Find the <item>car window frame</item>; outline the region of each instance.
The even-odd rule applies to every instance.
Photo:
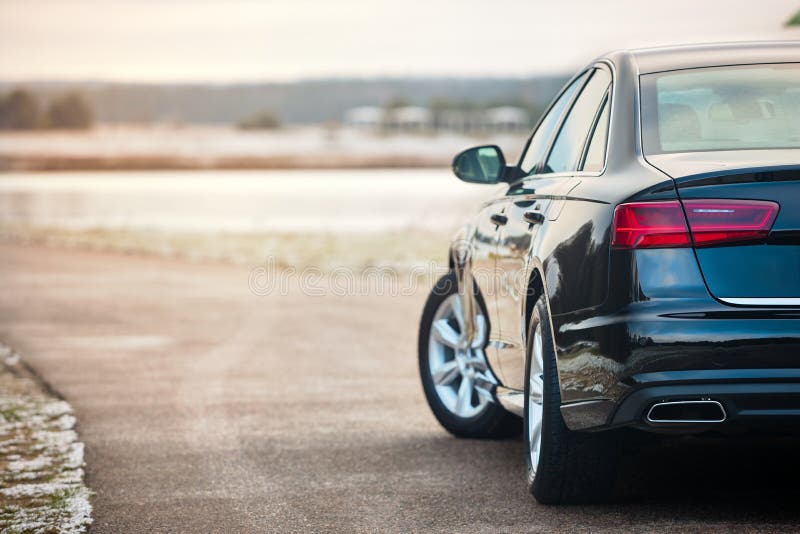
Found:
[[[593,70],[605,70],[610,77],[610,81],[606,91],[595,113],[589,132],[583,144],[581,155],[576,164],[575,169],[568,171],[542,174],[542,176],[576,176],[580,175],[595,176],[602,175],[605,171],[608,153],[608,140],[610,136],[612,109],[609,109],[609,127],[606,139],[606,145],[604,155],[604,165],[600,172],[596,171],[582,171],[583,160],[587,147],[587,143],[592,136],[598,118],[604,104],[610,96],[615,82],[614,71],[604,62],[598,62],[588,67]],[[587,79],[580,92],[576,94],[570,103],[570,107],[563,117],[556,134],[553,138],[543,163],[546,163],[550,156],[556,141],[577,100],[581,95],[586,86],[591,80],[594,74]]]
[[[571,85],[588,71],[593,69],[604,68],[611,76],[611,81],[608,90],[607,99],[610,104],[609,113],[609,125],[606,140],[603,168],[599,171],[588,171],[578,170],[569,172],[540,174],[541,166],[547,159],[563,122],[589,79],[584,80],[583,84],[572,98],[556,126],[554,135],[550,138],[545,156],[542,161],[537,164],[535,172],[520,176],[510,182],[509,187],[515,186],[527,179],[546,177],[550,178],[559,177],[596,177],[604,175],[607,171],[610,153],[611,135],[614,124],[614,114],[616,106],[615,91],[617,80],[616,70],[612,62],[607,59],[601,59],[577,72],[564,86],[550,104],[545,112],[541,116],[528,140],[517,164],[517,172],[521,173],[521,164],[533,137],[547,114],[554,106],[558,100]]]
[[[586,79],[583,85],[580,89],[573,97],[559,124],[554,136],[552,137],[545,156],[542,162],[542,167],[538,170],[542,171],[550,158],[561,133],[567,121],[571,116],[574,107],[589,84],[594,77],[597,69],[593,66],[590,70],[592,71]],[[576,161],[576,168],[571,170],[555,172],[539,173],[548,176],[570,175],[574,174],[577,170],[578,165]],[[593,116],[592,121],[595,121]],[[592,124],[589,125],[591,129]]]
[[[584,168],[591,144],[593,140],[601,119],[606,109],[608,109],[607,127],[605,134],[603,156],[603,164],[601,171],[605,168],[606,163],[611,117],[611,93],[612,87],[610,84],[601,100],[601,103],[597,110],[588,134],[581,152],[577,167],[576,172],[589,172],[594,173],[600,171],[585,171]]]
[[[516,167],[519,173],[523,172],[521,166],[535,136],[545,119],[560,100],[565,93],[589,71],[594,69],[594,66],[588,66],[575,74],[562,88],[552,100],[537,122],[522,151]],[[562,124],[565,118],[569,113],[576,99],[592,76],[588,76],[583,80],[578,88],[566,104],[564,110],[555,125],[553,131],[547,142],[542,161],[536,162],[530,173],[519,177],[518,181],[530,176],[538,175],[544,162],[548,157],[556,136],[561,129]]]

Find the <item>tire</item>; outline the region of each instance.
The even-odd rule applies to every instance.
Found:
[[[426,399],[435,417],[444,428],[455,436],[465,438],[503,438],[519,435],[521,428],[520,418],[506,411],[492,398],[493,392],[484,387],[473,387],[483,380],[496,382],[483,353],[489,327],[482,298],[476,293],[478,308],[476,323],[483,326],[477,330],[483,335],[470,346],[465,346],[461,334],[462,328],[456,317],[454,308],[458,297],[457,280],[454,273],[450,272],[439,280],[431,292],[424,307],[420,325],[418,350],[420,375]],[[459,342],[450,343],[460,347],[453,348],[439,341],[442,337],[459,336]],[[450,336],[431,336],[435,328],[438,333],[442,327],[441,321],[445,321],[444,329],[451,328]],[[462,395],[462,385],[465,392],[470,385],[469,395]],[[475,362],[464,365],[464,361]],[[451,318],[448,311],[454,312]]]
[[[551,333],[549,315],[546,302],[542,295],[536,303],[528,328],[528,342],[525,383],[524,426],[523,434],[526,447],[527,483],[529,490],[541,504],[556,504],[606,502],[614,498],[619,456],[618,433],[613,431],[591,433],[569,431],[560,413],[561,400],[554,345]],[[534,431],[538,416],[540,420],[541,436],[538,458],[530,444],[536,440]],[[535,399],[538,380],[542,387],[541,403],[538,410]],[[537,364],[536,343],[541,345],[541,355]]]

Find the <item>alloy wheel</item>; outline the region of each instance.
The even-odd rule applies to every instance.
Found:
[[[430,372],[437,396],[447,410],[458,417],[466,419],[480,415],[493,400],[491,389],[496,382],[488,366],[484,351],[488,331],[486,317],[479,311],[474,320],[475,328],[474,339],[468,340],[465,331],[465,320],[459,294],[453,294],[446,298],[439,306],[434,316],[430,331],[428,356]]]

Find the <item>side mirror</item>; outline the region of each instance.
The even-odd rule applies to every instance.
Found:
[[[472,183],[495,184],[503,181],[506,169],[506,162],[502,150],[497,146],[491,145],[471,148],[460,153],[454,158],[452,166],[454,174],[463,181]]]

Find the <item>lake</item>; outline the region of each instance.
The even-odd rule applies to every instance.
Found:
[[[491,198],[496,192],[496,188],[460,182],[448,169],[410,169],[358,170],[179,171],[64,172],[60,173],[0,173],[0,224],[18,224],[75,229],[124,229],[193,232],[379,232],[388,230],[415,229],[449,233],[465,222],[483,200]]]

